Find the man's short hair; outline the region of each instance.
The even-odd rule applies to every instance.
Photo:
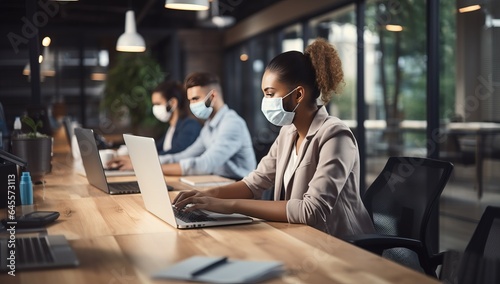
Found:
[[[208,85],[215,84],[220,85],[219,77],[211,73],[205,72],[196,72],[191,74],[186,78],[185,83],[185,88],[188,89],[197,86],[203,87]]]

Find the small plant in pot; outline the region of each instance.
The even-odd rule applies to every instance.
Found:
[[[51,171],[52,145],[52,137],[38,132],[38,129],[42,127],[42,121],[35,122],[30,116],[23,116],[22,121],[31,131],[27,133],[22,133],[12,138],[11,142],[12,144],[12,153],[21,158],[27,162],[27,170],[29,171],[34,183],[43,183],[43,176]]]

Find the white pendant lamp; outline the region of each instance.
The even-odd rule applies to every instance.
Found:
[[[49,48],[48,46],[44,46],[43,57],[42,61],[40,64],[40,72],[42,76],[47,77],[51,77],[55,76],[55,74],[54,57],[52,53],[50,53]]]
[[[165,8],[181,10],[188,10],[195,11],[208,10],[209,8],[209,1],[207,0],[166,0],[165,7]]]
[[[133,10],[129,10],[126,12],[125,31],[119,38],[117,42],[116,49],[117,51],[128,52],[144,52],[146,49],[145,42],[142,36],[136,32],[135,16]]]
[[[212,23],[216,26],[220,28],[225,28],[230,26],[234,24],[235,20],[235,18],[231,16],[225,15],[220,15],[219,10],[218,0],[213,0],[212,3]]]
[[[55,76],[56,71],[55,73],[54,54],[49,51],[49,47],[51,40],[49,37],[45,37],[42,42],[43,48],[43,55],[39,55],[40,73],[40,77],[42,82],[45,77],[51,77]],[[30,76],[31,74],[31,70],[29,62],[28,62],[24,68],[23,71],[23,75]]]

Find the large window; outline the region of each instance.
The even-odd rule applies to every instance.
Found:
[[[357,32],[355,22],[355,5],[350,5],[342,9],[337,10],[331,13],[314,18],[309,21],[310,37],[307,42],[310,43],[317,37],[321,37],[326,39],[336,47],[341,58],[344,74],[345,85],[343,89],[343,93],[334,97],[328,106],[329,113],[344,120],[351,121],[355,120],[356,114],[356,94],[357,70],[356,65],[357,55]]]
[[[366,156],[362,157],[366,162],[366,184],[370,184],[374,177],[380,172],[388,157],[400,155],[427,156],[427,57],[427,1],[399,0],[368,0],[365,6],[365,23],[362,48],[357,45],[356,4],[343,5],[332,10],[309,18],[301,19],[249,40],[237,47],[231,59],[243,72],[237,73],[239,93],[244,94],[245,100],[242,111],[249,124],[255,143],[266,143],[272,141],[278,130],[269,124],[259,112],[260,95],[260,84],[263,68],[273,56],[280,52],[295,50],[301,51],[318,36],[324,38],[337,47],[343,63],[345,83],[342,94],[333,98],[327,107],[330,114],[339,117],[355,130],[358,124],[357,119],[358,108],[357,99],[360,95],[364,96]],[[439,104],[441,125],[445,126],[448,121],[459,119],[466,97],[460,99],[459,93],[467,90],[467,88],[458,88],[456,70],[464,70],[463,74],[471,68],[461,69],[456,66],[456,47],[461,38],[456,38],[456,17],[456,0],[442,0],[440,4],[440,32],[439,36],[440,82]],[[494,32],[493,28],[480,32],[476,30],[472,31],[469,25],[465,25],[461,28],[466,32],[474,32],[483,39]],[[476,46],[475,50],[490,50],[487,40],[470,42],[467,46]],[[356,87],[359,72],[364,72],[364,93],[360,94]],[[358,70],[356,62],[360,51],[364,52],[364,70]],[[240,50],[244,46],[250,54],[247,62],[239,60]],[[474,17],[482,27],[486,17],[463,15],[464,20]],[[469,80],[476,83],[468,86],[477,87],[477,72]],[[480,60],[478,58],[470,59],[464,58],[464,63]],[[478,112],[467,114],[471,117],[478,117]],[[487,111],[488,118],[494,116],[492,111]],[[246,96],[255,98],[248,102]],[[248,106],[253,106],[254,111],[249,111]],[[477,46],[482,41],[482,47]]]
[[[294,24],[285,28],[284,29],[282,33],[283,37],[281,41],[281,52],[291,51],[292,50],[303,51],[304,47],[303,33],[302,26],[301,24]]]
[[[365,99],[367,111],[367,121],[365,122],[367,142],[367,173],[375,176],[380,172],[388,156],[398,156],[402,155],[421,156],[426,156],[425,140],[426,100],[426,1],[412,1],[406,0],[398,1],[389,0],[385,1],[369,1],[366,6],[365,49],[366,64],[365,69],[366,78],[365,83]]]

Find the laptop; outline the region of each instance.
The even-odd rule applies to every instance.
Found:
[[[10,242],[11,238],[4,236],[0,238],[0,271],[11,271],[13,267],[16,270],[41,269],[45,268],[74,267],[80,264],[73,250],[66,239],[63,235],[36,235],[26,236],[16,235],[15,242]],[[10,268],[11,258],[15,259],[14,266]],[[15,254],[11,255],[12,251]]]
[[[97,158],[101,163],[102,168],[102,161],[100,157],[98,147],[97,149],[97,144],[95,140],[95,135],[93,140],[89,138],[91,134],[94,135],[93,130],[89,129],[85,129],[82,131],[78,131],[84,133],[84,135],[76,135],[76,130],[74,134],[77,138],[79,146],[82,142],[85,147],[85,151],[86,155],[82,155],[80,150],[79,155],[81,158],[83,163],[85,163],[85,160],[92,159],[96,160]],[[103,168],[106,177],[125,176],[134,176],[135,174],[133,170],[128,170],[124,171],[116,169],[109,169]],[[86,171],[78,171],[79,174],[86,176]],[[90,144],[94,143],[95,147]]]
[[[140,188],[145,206],[147,210],[172,226],[179,229],[195,228],[213,226],[231,225],[238,224],[251,223],[254,219],[240,214],[221,214],[204,210],[197,210],[188,213],[174,208],[167,190],[167,185],[164,178],[154,140],[153,138],[123,134]]]
[[[94,137],[93,129],[75,128],[75,135],[77,139],[83,164],[87,179],[90,184],[107,193],[112,194],[119,194],[140,193],[139,187],[136,181],[122,182],[108,182],[106,178],[108,176],[105,173]]]

